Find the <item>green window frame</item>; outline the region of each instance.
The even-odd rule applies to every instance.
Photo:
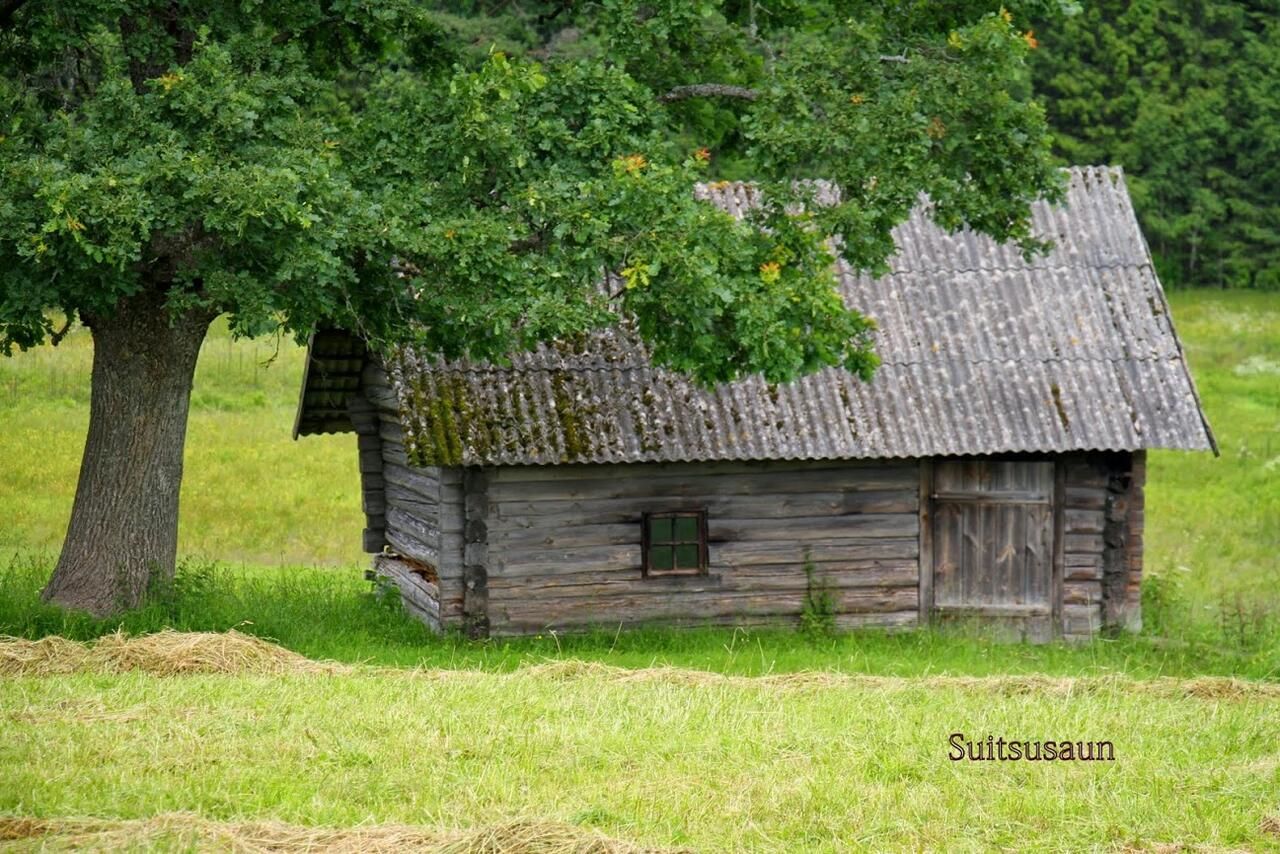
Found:
[[[644,576],[702,575],[707,573],[708,559],[706,510],[680,510],[675,511],[644,513],[642,523],[642,568]]]

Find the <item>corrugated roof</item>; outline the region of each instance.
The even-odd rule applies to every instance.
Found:
[[[362,341],[342,330],[325,329],[314,332],[309,339],[300,398],[293,433],[295,439],[301,435],[346,432],[353,430],[347,408],[348,399],[359,391],[361,372],[367,357],[366,348]]]
[[[623,326],[597,334],[584,354],[546,346],[516,357],[507,369],[463,361],[445,363],[404,351],[388,365],[401,403],[408,453],[420,464],[536,464],[600,462],[857,458],[1155,448],[1210,449],[1214,447],[1119,169],[1070,169],[1066,204],[1033,206],[1034,233],[1055,243],[1050,253],[1026,262],[1017,248],[971,232],[948,234],[929,221],[925,204],[893,232],[898,249],[885,276],[874,278],[837,263],[839,286],[847,304],[876,319],[881,366],[868,384],[837,368],[772,387],[757,376],[705,391],[674,372],[651,366],[645,345]],[[698,193],[738,215],[752,204],[752,190],[742,183],[701,186]]]

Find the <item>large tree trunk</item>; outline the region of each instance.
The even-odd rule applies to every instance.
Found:
[[[191,388],[199,349],[214,315],[199,310],[173,315],[165,309],[161,293],[145,292],[122,301],[110,315],[82,317],[94,340],[90,421],[75,501],[61,556],[42,598],[67,608],[104,616],[139,606],[153,581],[172,579],[176,560],[179,496]]]

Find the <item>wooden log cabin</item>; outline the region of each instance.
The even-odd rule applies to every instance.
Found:
[[[318,331],[311,343],[295,434],[352,431],[358,436],[368,552],[376,553],[374,572],[400,589],[406,608],[434,627],[484,635],[659,623],[752,625],[796,622],[815,584],[830,592],[836,626],[902,628],[961,618],[984,620],[1017,637],[1085,639],[1104,629],[1139,626],[1147,448],[1216,449],[1120,171],[1106,168],[1071,169],[1066,204],[1034,206],[1035,233],[1055,242],[1049,254],[1026,261],[1017,249],[969,232],[947,234],[931,223],[923,203],[895,233],[898,252],[878,279],[836,264],[843,299],[878,321],[877,348],[883,363],[869,384],[835,368],[780,386],[752,377],[707,391],[651,363],[644,345],[624,326],[602,331],[580,346],[553,345],[515,356],[509,366],[441,360],[407,350],[379,359],[345,331]],[[701,195],[737,215],[753,202],[750,187],[733,184],[698,188]]]

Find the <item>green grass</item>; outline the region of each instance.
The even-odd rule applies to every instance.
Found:
[[[1220,644],[1171,642],[1148,636],[1101,639],[1086,645],[1030,645],[995,642],[984,631],[886,633],[869,631],[829,636],[806,635],[787,629],[739,631],[720,629],[598,631],[587,633],[494,639],[479,644],[456,636],[437,637],[378,600],[359,574],[304,567],[239,567],[188,561],[180,567],[176,585],[142,610],[103,622],[40,604],[37,596],[47,576],[47,561],[29,555],[0,570],[0,632],[32,638],[55,634],[84,641],[118,629],[134,635],[169,627],[185,631],[224,631],[232,628],[265,637],[313,658],[401,667],[459,668],[501,671],[554,659],[588,660],[624,667],[672,666],[743,675],[815,670],[894,676],[1036,674],[1071,676],[1189,677],[1201,674],[1266,679],[1280,678],[1280,644],[1261,644],[1244,649]]]
[[[1222,456],[1169,451],[1151,452],[1148,478],[1146,568],[1175,607],[1161,628],[1173,632],[1222,621],[1221,612],[1243,612],[1237,624],[1280,614],[1280,294],[1199,292],[1171,293],[1173,315]]]
[[[833,680],[799,685],[763,680],[716,681],[659,673],[632,678],[590,669],[555,668],[502,674],[361,672],[339,676],[74,676],[8,679],[0,695],[6,738],[0,741],[0,812],[33,816],[97,815],[130,818],[183,809],[222,821],[271,817],[308,826],[387,822],[468,827],[514,817],[566,821],[637,842],[712,850],[1081,850],[1173,843],[1259,850],[1277,845],[1261,823],[1280,809],[1280,704],[1273,698],[1164,695],[1130,684],[1028,686],[1003,682]],[[947,759],[949,733],[985,738],[1113,741],[1116,762],[953,762]]]
[[[290,341],[233,341],[220,320],[203,347],[195,381],[185,458],[179,545],[182,554],[261,564],[349,565],[363,561],[359,539],[364,523],[360,508],[355,440],[352,436],[310,437],[295,443],[291,435],[305,352]],[[87,425],[92,345],[88,330],[77,328],[56,348],[44,347],[0,361],[0,514],[0,550],[56,551],[62,541],[73,500]]]

